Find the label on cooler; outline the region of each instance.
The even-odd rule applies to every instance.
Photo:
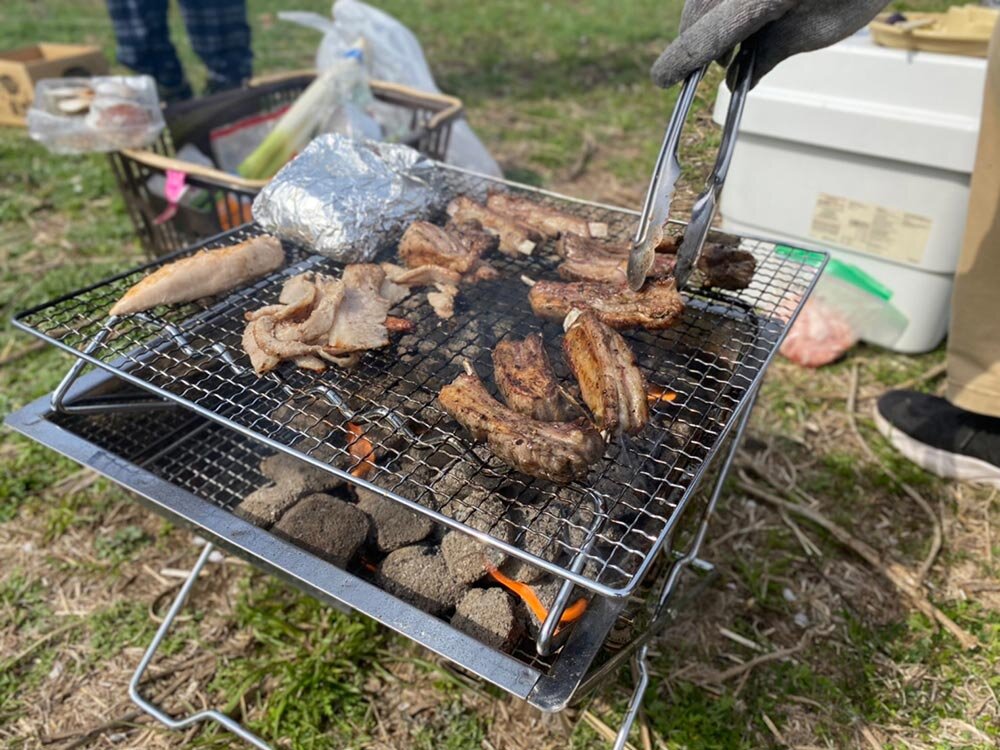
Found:
[[[809,234],[811,238],[827,243],[910,264],[918,264],[922,261],[933,224],[931,219],[920,215],[875,204],[862,202],[849,198],[820,193],[817,197]]]

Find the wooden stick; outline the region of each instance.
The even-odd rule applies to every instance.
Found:
[[[851,430],[867,457],[874,463],[894,482],[901,487],[904,491],[922,510],[932,523],[932,537],[930,550],[918,569],[917,575],[918,583],[922,583],[940,552],[943,541],[943,535],[940,520],[926,499],[912,487],[900,479],[874,452],[865,440],[858,427],[855,414],[855,406],[859,375],[859,368],[856,362],[851,371],[851,383],[847,401],[847,414]]]
[[[807,631],[795,646],[776,650],[759,656],[744,663],[736,665],[713,676],[711,680],[721,683],[738,676],[755,668],[760,665],[786,658],[804,649],[810,642],[812,635],[812,631]]]
[[[857,539],[846,530],[811,508],[785,500],[753,483],[749,478],[744,467],[738,471],[740,478],[738,484],[743,490],[754,497],[812,522],[826,531],[844,546],[851,550],[879,572],[901,593],[906,596],[917,610],[949,631],[959,642],[963,649],[972,649],[980,646],[979,641],[930,602],[921,587],[921,583],[912,572],[894,560],[884,559],[882,555],[868,544]]]

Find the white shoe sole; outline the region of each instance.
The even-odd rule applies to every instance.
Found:
[[[1000,467],[970,456],[953,453],[927,445],[911,437],[895,427],[880,414],[876,406],[873,410],[875,423],[878,430],[893,446],[902,455],[927,471],[941,477],[1000,488]]]

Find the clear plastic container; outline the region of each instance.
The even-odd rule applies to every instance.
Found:
[[[152,143],[165,126],[154,82],[150,76],[113,76],[108,77],[43,79],[36,84],[34,102],[27,116],[29,135],[55,153],[68,154],[117,151],[126,148],[142,148]]]

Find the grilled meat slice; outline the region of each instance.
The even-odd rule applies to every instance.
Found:
[[[738,247],[714,243],[705,243],[697,262],[697,268],[704,274],[706,286],[730,290],[740,290],[749,287],[756,269],[756,262],[753,254]]]
[[[447,212],[454,222],[459,223],[479,222],[483,228],[499,237],[499,250],[505,254],[513,256],[531,254],[536,246],[543,238],[539,232],[514,218],[496,212],[464,196],[459,196],[448,205]]]
[[[473,269],[479,259],[478,244],[473,242],[465,243],[458,232],[450,232],[443,228],[425,221],[416,221],[407,228],[399,243],[399,254],[405,266],[410,269],[426,266],[434,266],[448,269],[463,275]]]
[[[604,444],[599,433],[587,419],[581,419],[571,422],[541,422],[519,414],[501,404],[489,394],[479,378],[473,374],[462,374],[441,390],[438,400],[442,407],[478,441],[485,440],[494,454],[510,466],[528,475],[561,483],[585,477],[592,465],[600,459],[604,451]]]
[[[629,247],[626,243],[615,243],[569,234],[561,237],[556,243],[556,252],[565,259],[558,267],[557,271],[561,277],[570,280],[587,281],[625,284]],[[674,256],[656,252],[653,265],[647,278],[664,278],[672,273],[675,262]]]
[[[225,292],[276,270],[283,265],[285,258],[280,242],[273,237],[264,235],[226,248],[205,250],[162,266],[129,289],[110,310],[110,315],[125,315],[148,310],[159,305],[193,301],[205,297]]]
[[[582,218],[536,202],[526,198],[512,195],[508,193],[497,192],[489,195],[487,202],[487,207],[498,213],[511,217],[537,230],[549,238],[555,238],[561,235],[573,234],[583,237],[607,237],[608,225],[602,222],[590,222]]]
[[[540,317],[555,320],[563,320],[572,309],[592,310],[601,321],[615,329],[642,328],[654,330],[666,329],[676,322],[684,308],[683,300],[677,291],[672,279],[650,281],[638,292],[633,292],[626,285],[608,283],[537,281],[529,292],[529,299],[533,312]]]
[[[497,250],[499,243],[499,237],[485,229],[480,221],[472,219],[463,221],[451,220],[445,225],[444,229],[447,233],[456,238],[471,252],[480,258]]]
[[[387,313],[393,305],[408,294],[408,290],[392,283],[381,268],[374,264],[351,264],[346,267],[340,279],[322,274],[300,274],[285,281],[278,303],[247,313],[242,343],[258,376],[271,371],[284,360],[292,360],[302,368],[319,371],[324,368],[323,359],[345,367],[355,363],[357,358],[344,356],[387,345],[389,330],[398,331],[412,328],[408,321],[388,318]]]
[[[384,270],[376,264],[351,264],[345,267],[342,276],[344,295],[336,317],[329,331],[323,353],[339,355],[387,346],[389,341],[385,320],[392,303],[380,293],[386,278]]]
[[[508,406],[515,411],[540,421],[547,422],[565,421],[574,416],[568,401],[559,388],[540,333],[533,333],[521,341],[506,339],[497,344],[492,353],[495,381]]]
[[[381,267],[387,278],[394,284],[407,287],[414,286],[430,286],[436,284],[444,284],[457,285],[462,279],[461,274],[451,269],[434,265],[423,265],[406,269],[392,263],[382,262]]]
[[[437,316],[443,319],[451,319],[454,315],[454,309],[455,299],[458,293],[458,288],[452,285],[444,284],[435,284],[436,291],[428,292],[427,297],[429,303]]]
[[[649,420],[645,380],[638,366],[633,352],[623,337],[598,319],[592,311],[584,311],[569,324],[563,342],[564,355],[580,386],[583,399],[593,414],[598,427],[614,434],[638,434]]]

